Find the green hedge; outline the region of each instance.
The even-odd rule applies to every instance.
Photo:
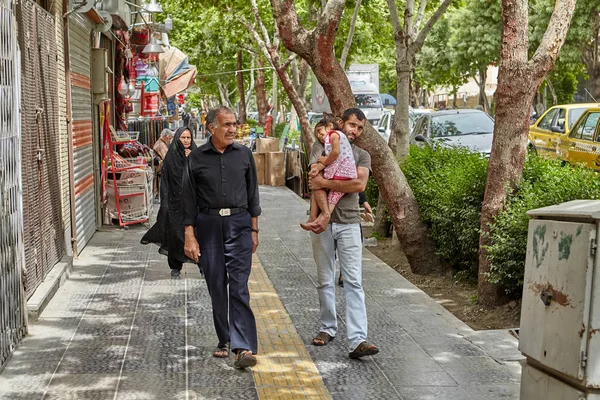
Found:
[[[465,270],[468,274],[476,277],[479,236],[479,224],[487,171],[487,160],[482,156],[464,149],[455,149],[426,146],[422,148],[412,145],[409,156],[401,167],[418,202],[422,218],[429,225],[431,234],[437,245],[437,253],[456,270]]]
[[[487,160],[479,154],[460,149],[422,147],[412,146],[408,158],[401,167],[417,199],[423,220],[428,224],[432,236],[436,243],[438,254],[455,269],[476,280],[477,275],[481,206],[484,194],[487,171]],[[502,285],[509,295],[521,295],[526,251],[528,220],[527,211],[533,209],[577,199],[600,199],[600,177],[591,170],[563,164],[557,161],[544,160],[531,155],[526,161],[522,180],[514,195],[509,198],[504,209],[495,219],[491,226],[492,245],[488,247],[491,269],[489,277],[492,282]]]
[[[534,156],[530,156],[525,163],[523,178],[517,192],[509,199],[505,208],[497,217],[491,225],[491,231],[492,245],[487,248],[491,267],[489,278],[492,282],[501,284],[506,290],[509,295],[520,295],[522,286],[526,254],[527,231],[529,218],[525,213],[529,210],[539,208],[578,199],[600,199],[600,176],[592,170],[563,164],[558,161],[544,160]]]

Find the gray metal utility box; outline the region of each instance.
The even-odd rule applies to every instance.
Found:
[[[579,200],[530,211],[525,272],[524,277],[519,349],[527,358],[522,375],[521,400],[555,399],[560,400],[600,399],[600,268],[596,268],[598,261],[597,243],[600,230],[600,201]]]

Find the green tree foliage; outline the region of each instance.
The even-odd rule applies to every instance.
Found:
[[[433,28],[427,38],[424,46],[421,51],[417,56],[417,64],[415,70],[414,79],[423,87],[428,90],[431,90],[438,86],[444,86],[454,88],[453,93],[465,80],[465,76],[457,67],[453,60],[454,56],[453,51],[448,45],[451,38],[450,18],[441,18]]]
[[[488,66],[498,61],[500,47],[501,29],[501,5],[499,0],[469,0],[465,7],[454,10],[449,17],[449,22],[451,34],[449,43],[451,50],[453,68],[459,73],[474,78],[480,70],[486,70]]]
[[[356,25],[354,37],[348,60],[347,65],[360,63],[379,64],[380,76],[380,91],[396,96],[395,47],[392,27],[390,23],[389,12],[386,0],[362,0]],[[342,52],[349,30],[355,3],[355,1],[348,0],[336,39],[335,49],[337,57],[341,57]]]

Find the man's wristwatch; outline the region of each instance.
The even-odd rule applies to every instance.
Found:
[[[259,229],[257,228],[252,228],[251,231],[254,232],[259,233]]]

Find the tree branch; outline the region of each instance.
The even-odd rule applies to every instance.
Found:
[[[251,0],[251,4],[253,13],[255,17],[256,23],[259,27],[261,31],[265,41],[268,47],[270,47],[271,46],[269,34],[266,28],[262,22],[258,8],[256,0]]]
[[[414,0],[406,0],[404,15],[404,28],[405,38],[413,38],[414,30],[413,24],[414,8]]]
[[[554,63],[563,44],[564,44],[566,37],[574,11],[576,0],[556,0],[554,9],[550,21],[539,46],[530,62],[534,77],[542,78],[550,69]]]
[[[297,55],[298,54],[292,53],[284,63],[282,67],[284,70],[287,69],[294,59],[296,59]]]
[[[412,54],[416,54],[421,49],[424,44],[426,38],[429,33],[433,27],[449,7],[454,0],[444,0],[443,2],[429,19],[423,28],[419,33],[415,41],[411,44],[411,48],[410,50]]]
[[[423,21],[425,13],[425,10],[428,3],[428,0],[421,0],[419,7],[419,8],[415,21],[414,25],[416,30],[418,31],[421,29],[421,25]]]
[[[329,0],[326,6],[323,10],[315,30],[316,38],[319,43],[317,46],[329,47],[333,48],[333,44],[335,41],[335,33],[337,30],[343,13],[346,0]],[[285,0],[288,1],[292,0]]]
[[[358,15],[359,10],[362,0],[357,0],[356,3],[347,39],[343,49],[342,55],[340,61],[341,66],[345,69],[346,63],[350,48],[352,43],[355,30],[355,27]]]
[[[397,5],[395,0],[387,0],[388,5],[390,13],[390,17],[395,37],[400,32],[401,28],[401,26],[398,12]]]
[[[279,36],[283,41],[287,48],[304,58],[309,57],[311,45],[313,38],[312,34],[305,29],[300,22],[294,4],[293,0],[271,0],[273,15],[279,32]]]
[[[244,44],[240,44],[240,48],[244,50],[254,56],[258,54],[256,50],[253,48]]]

